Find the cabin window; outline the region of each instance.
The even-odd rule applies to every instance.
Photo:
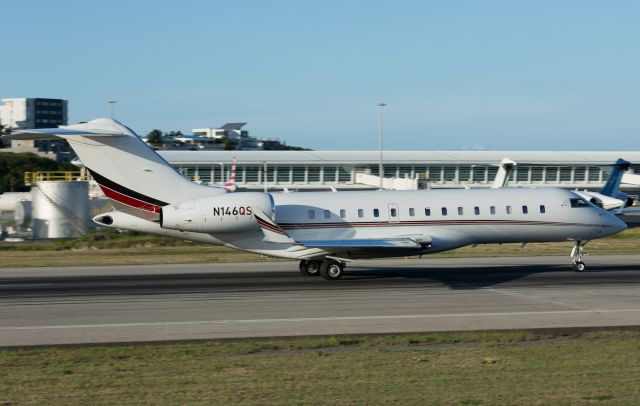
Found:
[[[328,210],[324,210],[324,218],[328,218],[327,219],[331,217],[331,212]]]
[[[414,208],[409,208],[409,215],[411,216],[415,216],[415,212]]]
[[[490,206],[490,212],[493,216],[494,215],[496,214],[496,210],[495,206]]]
[[[309,209],[308,214],[309,219],[314,219],[315,217],[315,210],[310,210]]]
[[[523,205],[522,208],[522,213],[524,214],[528,214],[528,207],[525,205]]]
[[[475,208],[474,206],[474,213],[475,215],[479,215],[480,213],[480,209],[477,205]]]
[[[375,208],[377,209],[373,209],[373,213],[374,217],[379,217],[379,209]]]
[[[397,217],[397,210],[396,208],[392,208],[391,207],[390,212],[391,217]]]
[[[511,214],[512,212],[511,206],[506,206],[506,212],[507,214]]]
[[[539,206],[540,212],[541,213],[543,214],[547,212],[546,211],[545,205],[541,205]]]
[[[425,208],[425,216],[431,216],[431,212],[430,208]]]
[[[447,209],[446,207],[442,207],[441,211],[442,215],[443,216],[447,216]]]
[[[364,215],[364,210],[362,209],[358,209],[358,217],[362,218]]]
[[[346,210],[344,209],[340,209],[340,218],[345,218],[346,216]]]
[[[463,215],[463,207],[458,207],[457,210],[458,211],[458,215]]]

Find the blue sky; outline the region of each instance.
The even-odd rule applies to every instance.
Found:
[[[640,125],[640,2],[628,1],[232,1],[60,1],[9,2],[2,7],[2,62],[0,66],[0,97],[52,97],[70,99],[70,122],[84,121],[108,115],[106,99],[117,99],[116,118],[143,134],[154,128],[183,131],[243,120],[253,136],[272,137],[315,149],[377,149],[377,102],[385,101],[385,147],[391,150],[532,149],[555,150],[637,150]]]

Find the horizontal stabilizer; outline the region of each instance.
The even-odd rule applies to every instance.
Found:
[[[415,240],[410,238],[390,238],[386,239],[360,239],[338,240],[313,240],[299,241],[299,243],[308,248],[337,249],[341,249],[345,248],[352,249],[375,248],[398,248],[417,249],[422,248],[421,244]]]
[[[13,132],[10,135],[4,136],[8,139],[13,140],[43,140],[69,137],[74,136],[105,137],[114,137],[123,136],[126,134],[116,134],[101,132],[82,130],[76,130],[61,128],[51,128],[47,129],[36,129],[20,130]]]

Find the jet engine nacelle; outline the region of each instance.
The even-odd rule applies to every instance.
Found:
[[[629,196],[622,192],[618,192],[614,197],[601,194],[597,192],[577,191],[579,192],[575,192],[595,205],[604,209],[605,210],[612,210],[627,207],[633,202],[633,200],[629,201],[630,199]]]
[[[260,229],[253,214],[256,209],[262,210],[266,215],[271,216],[273,212],[273,203],[270,195],[263,193],[236,193],[234,194],[219,195],[191,200],[174,205],[169,205],[161,208],[160,219],[160,227],[167,229],[215,234],[234,233],[250,231]]]

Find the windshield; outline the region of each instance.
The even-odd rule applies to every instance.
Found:
[[[574,198],[570,199],[570,206],[573,208],[589,207],[589,203],[586,200],[579,198]]]

